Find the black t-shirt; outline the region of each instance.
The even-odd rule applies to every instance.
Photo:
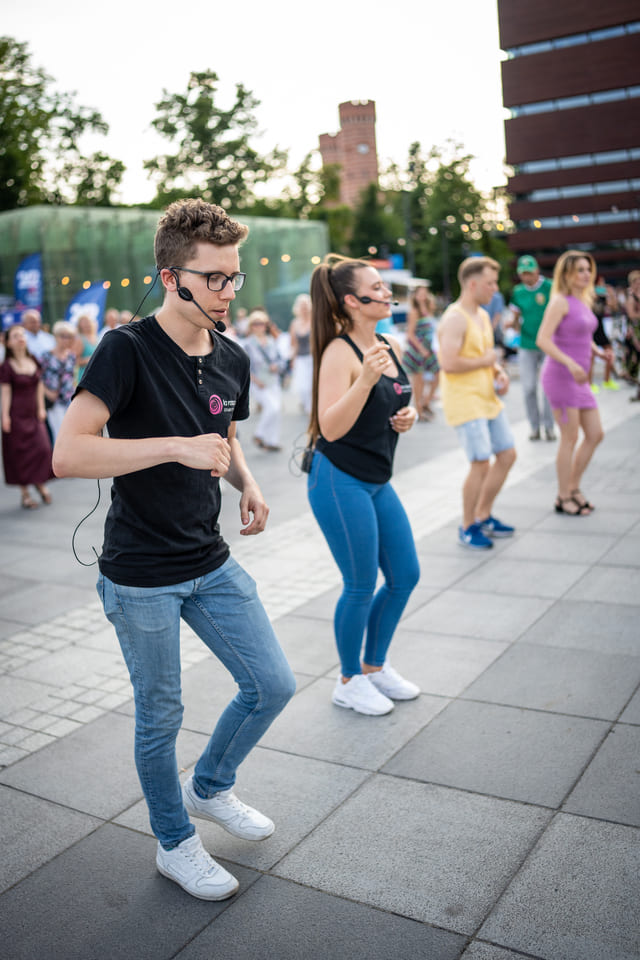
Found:
[[[391,477],[398,434],[391,426],[389,420],[401,408],[409,404],[411,389],[406,373],[393,353],[393,359],[399,373],[393,377],[383,375],[373,387],[358,418],[350,430],[338,440],[331,442],[319,435],[315,448],[320,451],[339,469],[365,482],[386,483]],[[347,334],[340,337],[347,341],[362,362],[362,353]],[[384,337],[377,335],[379,339],[386,342]]]
[[[162,329],[153,315],[111,331],[99,344],[86,367],[77,390],[85,389],[103,401],[109,409],[108,432],[112,438],[144,438],[170,436],[193,436],[215,432],[226,438],[231,421],[245,419],[249,416],[249,361],[242,348],[225,337],[212,333],[212,352],[199,357],[188,356]],[[229,550],[219,531],[218,518],[221,504],[219,480],[205,470],[197,470],[172,462],[114,478],[111,494],[112,502],[105,523],[105,536],[99,568],[106,577],[121,585],[146,587],[172,585],[202,576],[220,566],[229,557]]]

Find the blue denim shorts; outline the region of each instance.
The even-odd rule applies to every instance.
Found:
[[[501,410],[496,418],[490,420],[482,418],[472,420],[460,425],[455,428],[463,448],[470,462],[489,460],[492,454],[496,454],[515,446],[514,438],[505,411]]]

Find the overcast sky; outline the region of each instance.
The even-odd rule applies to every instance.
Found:
[[[163,90],[184,93],[190,71],[214,70],[221,79],[219,106],[230,106],[236,82],[245,84],[261,102],[257,115],[262,136],[253,143],[261,153],[277,146],[290,151],[290,167],[295,168],[307,152],[317,148],[319,134],[338,130],[338,103],[356,98],[376,101],[378,154],[381,166],[392,160],[404,166],[411,141],[420,141],[425,150],[454,137],[478,158],[472,169],[473,179],[482,191],[504,183],[504,142],[496,0],[449,0],[438,4],[422,0],[398,0],[375,8],[349,0],[324,0],[314,5],[295,0],[249,1],[223,5],[195,0],[182,4],[160,0],[142,5],[133,0],[112,0],[97,7],[75,0],[55,4],[48,0],[21,0],[3,8],[1,33],[28,43],[35,64],[42,67],[55,79],[57,89],[77,94],[77,103],[99,109],[110,128],[109,137],[86,143],[87,153],[100,148],[128,166],[120,198],[125,203],[146,202],[155,193],[142,167],[143,161],[171,148],[149,127]]]

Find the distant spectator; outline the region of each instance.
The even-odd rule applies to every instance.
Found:
[[[121,312],[114,308],[110,308],[105,313],[103,325],[98,335],[98,341],[100,341],[105,334],[121,325],[120,313]]]
[[[98,343],[97,326],[96,320],[88,315],[84,314],[78,318],[76,326],[78,338],[78,342],[75,349],[78,375],[81,375],[96,347]]]
[[[282,408],[282,398],[280,378],[281,362],[276,341],[268,332],[269,318],[266,312],[261,310],[253,310],[249,317],[249,336],[242,344],[250,359],[251,377],[251,394],[262,408],[254,436],[254,442],[260,447],[272,453],[281,450],[280,439]]]
[[[291,363],[293,386],[302,410],[309,416],[311,409],[313,370],[313,361],[311,353],[311,300],[309,294],[300,294],[293,303],[293,319],[289,327],[291,350]]]
[[[22,313],[20,322],[25,331],[28,351],[38,362],[46,351],[53,349],[54,344],[54,338],[50,333],[43,329],[42,324],[41,315],[39,311],[35,309],[28,309]]]
[[[55,442],[63,417],[74,393],[74,375],[76,363],[76,354],[74,348],[77,339],[74,327],[66,321],[58,321],[53,326],[54,346],[53,350],[45,354],[42,359],[42,378],[47,408],[47,419],[53,442]]]
[[[419,286],[413,293],[407,319],[406,344],[401,363],[412,381],[413,401],[421,421],[434,419],[434,412],[431,406],[438,385],[439,365],[434,346],[436,300],[427,286]],[[431,377],[425,396],[425,373]]]
[[[28,351],[26,332],[21,325],[17,324],[9,328],[6,341],[6,358],[0,367],[0,391],[2,411],[2,445],[5,480],[6,484],[20,486],[22,508],[33,509],[39,504],[30,496],[29,486],[34,484],[44,504],[51,504],[51,496],[46,483],[53,475],[51,465],[52,451],[45,424],[46,413],[39,365],[34,356]]]
[[[633,400],[640,400],[640,382],[639,378],[640,368],[640,270],[633,270],[628,276],[629,285],[624,304],[627,321],[627,325],[624,343],[624,359],[626,379],[638,385],[637,393]]]
[[[534,442],[541,438],[541,419],[543,425],[546,439],[552,441],[556,439],[553,416],[547,397],[542,393],[542,410],[540,410],[538,391],[539,376],[545,354],[536,346],[536,338],[551,291],[551,280],[540,275],[538,264],[535,258],[529,254],[518,258],[517,270],[521,283],[515,286],[511,299],[511,307],[520,326],[520,344],[518,353],[520,376],[524,397],[527,417],[531,428],[529,439]]]

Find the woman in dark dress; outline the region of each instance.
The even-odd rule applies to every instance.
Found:
[[[25,331],[19,324],[9,328],[6,337],[6,358],[0,369],[0,391],[2,411],[2,445],[5,479],[7,485],[20,485],[22,508],[33,509],[38,505],[29,493],[29,485],[34,485],[45,505],[51,503],[51,496],[45,482],[53,476],[51,464],[52,456],[51,446],[45,423],[46,415],[43,390],[38,363],[28,351]]]

